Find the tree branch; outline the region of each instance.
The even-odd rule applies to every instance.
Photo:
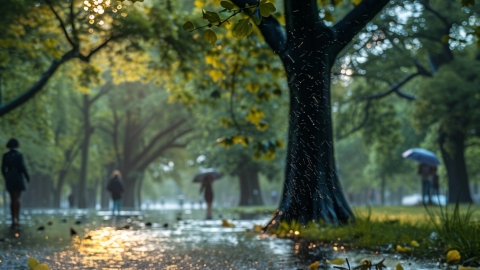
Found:
[[[262,21],[258,27],[260,30],[266,42],[272,49],[276,54],[281,54],[286,50],[287,40],[285,31],[278,21],[272,15],[262,19]],[[246,4],[249,4],[250,6],[258,4],[258,0],[230,0],[239,7],[245,7]]]
[[[64,23],[60,16],[59,15],[55,10],[53,7],[53,6],[49,0],[45,0],[45,1],[54,14],[55,16],[58,20],[59,21],[64,34],[70,44],[75,48],[77,47],[77,43],[76,45],[71,39],[70,36],[69,36]],[[73,0],[70,1],[73,2]]]
[[[393,84],[389,90],[371,95],[366,97],[365,99],[370,100],[380,99],[389,95],[395,92],[398,95],[403,98],[405,98],[409,100],[415,100],[416,98],[415,96],[400,92],[399,89],[402,86],[415,77],[422,74],[419,71],[415,73],[409,75],[401,81],[397,83]]]
[[[93,98],[89,100],[89,103],[90,105],[94,103],[102,96],[106,94],[112,89],[113,89],[113,85],[112,81],[109,81],[108,83],[104,85],[101,89]]]
[[[427,10],[440,20],[444,25],[450,28],[451,24],[446,18],[447,17],[442,16],[439,12],[433,9],[428,2],[429,1],[420,1],[420,2],[424,7]]]
[[[48,69],[44,72],[39,80],[30,87],[22,94],[17,97],[13,100],[1,106],[0,107],[0,117],[26,102],[41,90],[43,87],[53,75],[59,66],[65,62],[75,57],[77,52],[76,50],[72,49],[72,50],[63,55],[61,59],[57,60],[57,59],[53,61]]]
[[[136,167],[142,170],[143,170],[166,150],[172,147],[173,146],[175,141],[186,134],[194,130],[192,129],[188,129],[181,132],[163,144],[143,162],[142,162]]]
[[[85,55],[79,55],[78,58],[85,62],[89,62],[90,58],[104,47],[111,41],[121,36],[122,35],[120,32],[119,34],[115,34],[111,36],[101,44],[90,52],[88,55],[84,56]]]
[[[69,8],[70,14],[70,24],[72,28],[72,31],[73,37],[75,40],[75,42],[78,42],[77,29],[76,31],[75,20],[75,16],[73,8],[74,6],[74,0],[70,0],[70,4]]]
[[[359,125],[358,125],[354,127],[344,134],[335,136],[338,141],[339,140],[343,139],[358,131],[366,125],[369,117],[369,110],[371,105],[371,101],[372,100],[368,99],[364,108],[364,115],[362,120]]]
[[[160,132],[154,137],[152,139],[149,144],[145,147],[143,151],[142,151],[138,154],[131,160],[136,161],[140,161],[144,155],[145,156],[153,148],[158,141],[166,135],[172,132],[182,125],[182,124],[186,122],[186,119],[182,119],[167,127]]]
[[[366,25],[369,22],[380,12],[389,1],[390,0],[364,0],[353,9],[341,20],[333,27],[333,31],[336,37],[335,41],[340,43],[340,46],[336,47],[334,53],[336,55],[341,52],[344,47],[353,39],[355,35],[359,33]]]

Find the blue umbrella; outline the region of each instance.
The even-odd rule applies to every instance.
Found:
[[[436,166],[441,164],[437,156],[432,152],[428,150],[421,148],[411,148],[403,153],[402,156],[404,158],[410,159],[418,162],[428,164],[426,165]]]

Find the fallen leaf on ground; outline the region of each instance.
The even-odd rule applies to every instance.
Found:
[[[319,262],[317,261],[315,262],[310,265],[309,264],[308,270],[318,270],[319,266]]]
[[[398,270],[404,270],[403,266],[399,263],[397,264],[395,269]]]
[[[446,262],[449,264],[456,264],[460,262],[461,258],[461,256],[458,250],[449,250],[446,256]]]
[[[254,225],[253,229],[255,233],[256,232],[259,233],[263,230],[263,226],[259,225]]]
[[[418,247],[420,246],[418,242],[416,240],[412,240],[410,243],[411,246]]]
[[[403,247],[399,245],[397,245],[396,248],[397,251],[401,253],[411,253],[412,251],[412,249],[408,247]]]
[[[224,227],[228,227],[232,228],[236,226],[235,225],[231,223],[229,223],[226,219],[222,219],[222,226]]]
[[[330,261],[328,260],[326,260],[326,263],[331,264],[337,265],[341,265],[345,263],[345,260],[341,258],[336,258]]]

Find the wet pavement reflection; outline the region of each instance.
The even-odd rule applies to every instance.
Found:
[[[328,247],[317,247],[311,243],[278,238],[253,232],[254,224],[267,224],[269,215],[249,216],[247,221],[233,214],[225,216],[235,227],[221,227],[222,219],[202,220],[204,212],[200,210],[170,211],[141,211],[124,212],[118,217],[111,217],[110,212],[98,211],[32,210],[23,211],[20,230],[14,231],[9,228],[4,215],[0,213],[0,269],[27,269],[27,258],[33,257],[55,269],[244,269],[307,269],[309,264],[317,260],[322,261],[336,257],[349,258],[352,262],[360,261],[366,257],[379,261],[385,256],[370,254],[336,252]],[[387,257],[387,266],[394,267],[401,260],[406,269],[430,269],[439,268],[434,263],[426,265],[422,262],[422,267],[415,267],[415,262],[405,258],[397,258],[392,255]]]

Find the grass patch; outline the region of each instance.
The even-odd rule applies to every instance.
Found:
[[[473,207],[457,205],[453,207],[444,207],[432,206],[428,208],[420,207],[388,207],[354,208],[357,219],[355,223],[337,227],[332,225],[312,222],[304,226],[296,222],[282,223],[271,232],[280,237],[300,237],[315,243],[318,243],[335,248],[341,248],[350,249],[357,248],[385,252],[396,252],[410,254],[420,257],[435,258],[444,257],[446,252],[451,249],[458,249],[465,260],[480,255],[480,229],[479,225],[480,215],[477,210],[479,206]]]

